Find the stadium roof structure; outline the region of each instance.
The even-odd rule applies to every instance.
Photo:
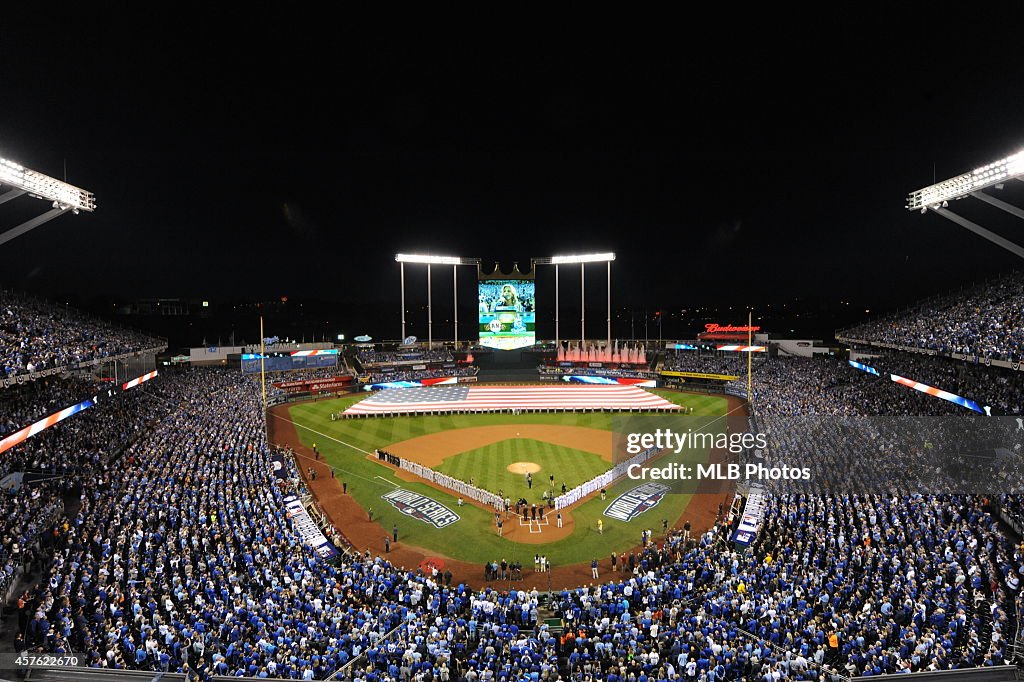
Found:
[[[1015,254],[1024,259],[1024,247],[1017,244],[949,210],[949,201],[972,197],[1023,220],[1024,210],[984,192],[988,188],[1003,189],[1005,182],[1012,180],[1024,181],[1024,149],[1014,154],[957,176],[912,192],[907,196],[905,208],[923,213],[930,210]]]
[[[69,211],[76,215],[81,211],[94,212],[96,205],[93,193],[41,173],[28,169],[13,161],[0,157],[0,186],[5,186],[8,190],[0,194],[0,205],[25,195],[51,203],[51,209],[0,234],[0,244],[5,243]]]

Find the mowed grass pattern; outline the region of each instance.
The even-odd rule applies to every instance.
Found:
[[[611,464],[595,454],[529,438],[513,438],[494,443],[450,457],[434,469],[468,482],[472,478],[477,486],[496,493],[500,490],[511,499],[525,498],[529,502],[540,502],[542,492],[550,488],[549,475],[555,475],[555,493],[560,491],[563,482],[570,489],[597,476],[610,468]],[[528,487],[525,475],[509,472],[508,467],[515,462],[533,462],[540,466],[540,470],[534,473],[532,489]]]
[[[556,542],[539,546],[515,543],[496,536],[491,512],[469,504],[458,510],[462,519],[453,526],[442,529],[411,520],[380,499],[382,495],[398,487],[416,491],[456,510],[457,496],[417,482],[398,479],[390,468],[366,457],[366,452],[416,437],[451,429],[504,424],[555,424],[612,430],[613,413],[580,413],[449,415],[426,415],[407,417],[330,420],[330,415],[343,410],[365,395],[292,405],[288,410],[302,440],[307,446],[316,443],[326,461],[335,468],[338,479],[348,482],[348,492],[363,508],[372,507],[382,527],[389,530],[394,522],[400,526],[403,542],[424,548],[432,554],[476,562],[505,558],[529,564],[540,546],[555,566],[578,563],[606,557],[609,552],[626,550],[639,543],[641,529],[659,529],[660,518],[677,519],[685,511],[690,495],[667,495],[660,505],[626,524],[602,516],[602,511],[613,498],[639,483],[625,479],[609,490],[608,500],[593,499],[572,509],[577,527],[572,535]],[[664,390],[653,390],[674,403],[693,407],[695,415],[720,415],[726,413],[727,401],[721,397]],[[599,535],[595,529],[598,518],[604,519],[604,535]]]
[[[342,411],[369,394],[361,394],[344,398],[299,404],[290,407],[289,411],[296,424],[313,429],[361,449],[370,451],[420,436],[453,429],[491,425],[518,424],[550,424],[611,430],[616,413],[531,413],[516,415],[495,413],[470,415],[466,414],[425,415],[384,418],[376,417],[330,421],[330,413]],[[725,413],[727,401],[724,397],[698,394],[689,394],[669,390],[655,389],[651,391],[677,404],[693,407],[695,415],[720,415]],[[300,429],[300,435],[315,440],[316,434]]]

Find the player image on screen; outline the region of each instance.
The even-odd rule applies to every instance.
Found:
[[[478,300],[480,345],[506,350],[530,346],[535,343],[535,283],[531,280],[491,280],[478,282]]]

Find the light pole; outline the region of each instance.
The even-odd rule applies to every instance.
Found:
[[[428,347],[432,348],[432,294],[431,290],[432,278],[431,265],[453,265],[454,303],[454,331],[453,338],[457,346],[458,340],[458,326],[457,267],[461,265],[479,266],[480,260],[476,258],[466,258],[445,256],[396,254],[395,260],[400,263],[400,277],[402,312],[401,318],[402,334],[403,342],[406,337],[404,278],[404,263],[425,264],[427,268]]]
[[[608,252],[591,254],[532,258],[531,265],[555,265],[556,292],[555,311],[556,333],[556,344],[560,341],[559,328],[559,298],[558,287],[559,281],[558,277],[559,273],[558,266],[562,264],[580,264],[581,268],[581,347],[585,339],[585,289],[584,264],[594,262],[604,262],[608,263],[607,336],[607,342],[610,348],[611,342],[611,312],[610,263],[615,260],[615,253]]]
[[[557,264],[555,266],[555,321],[556,351],[560,347],[559,324],[559,268]]]
[[[610,284],[611,270],[611,260],[606,263],[607,267],[607,341],[606,352],[611,353],[611,288]]]
[[[583,348],[585,341],[585,263],[581,262],[580,264],[581,268],[581,349]]]
[[[432,316],[431,293],[431,266],[429,262],[427,265],[427,292],[428,302],[427,306],[428,314],[428,349],[432,349]]]

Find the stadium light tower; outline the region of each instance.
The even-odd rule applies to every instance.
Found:
[[[28,169],[13,161],[0,157],[0,185],[7,186],[9,190],[0,195],[0,205],[25,195],[53,203],[50,210],[0,234],[0,244],[5,243],[69,211],[77,215],[81,211],[93,212],[96,208],[94,195],[92,193],[41,173]]]
[[[1024,219],[1024,211],[983,191],[991,186],[1001,190],[1005,181],[1015,179],[1024,181],[1024,149],[1012,155],[955,177],[912,192],[908,195],[905,206],[909,210],[924,213],[930,210],[1015,254],[1024,259],[1024,248],[1017,244],[949,210],[948,205],[950,201],[972,197],[1006,212],[1020,219]]]
[[[559,301],[559,265],[568,264],[581,264],[581,347],[585,341],[585,306],[584,275],[585,263],[603,262],[607,264],[607,341],[609,348],[611,344],[611,290],[610,286],[611,262],[615,260],[615,254],[611,252],[590,254],[558,256],[532,259],[532,264],[549,265],[555,265],[555,318],[556,346],[560,344],[559,317],[558,313]]]
[[[479,266],[481,259],[445,256],[400,254],[395,254],[395,261],[400,263],[401,309],[401,337],[404,343],[406,335],[404,276],[404,268],[406,263],[415,264],[425,264],[427,268],[428,326],[428,348],[432,348],[432,309],[431,286],[431,265],[453,265],[454,319],[454,341],[457,346],[458,340],[457,267],[461,265]]]

